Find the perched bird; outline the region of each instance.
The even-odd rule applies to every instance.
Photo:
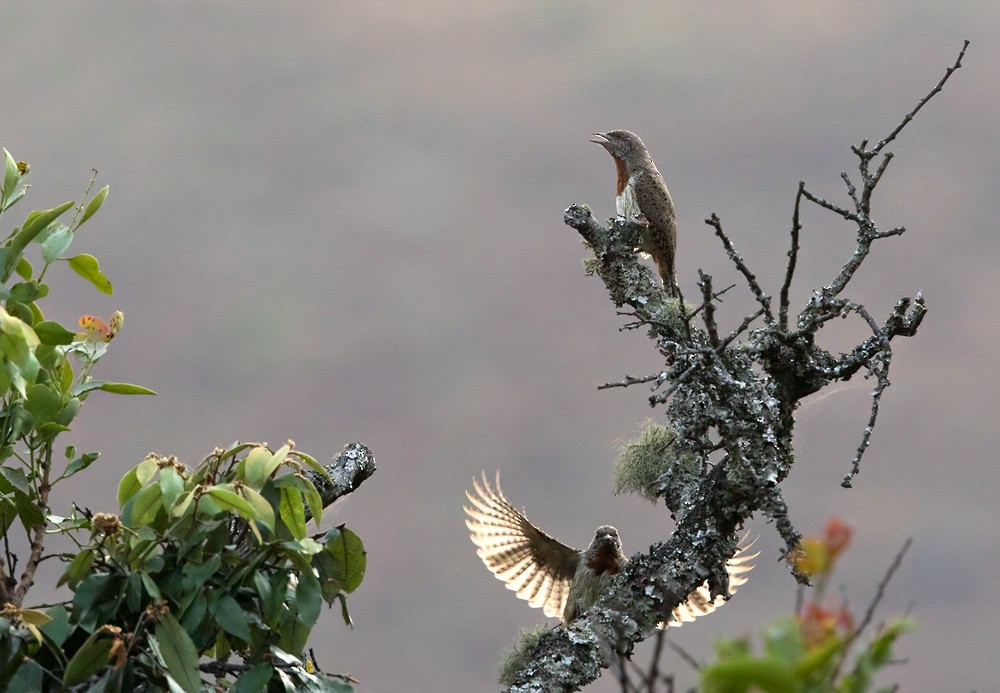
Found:
[[[652,256],[666,291],[673,296],[677,295],[675,274],[676,218],[671,196],[661,174],[657,169],[641,139],[635,134],[626,130],[614,130],[604,133],[595,133],[591,140],[605,148],[615,161],[617,171],[616,214],[627,218],[643,216],[649,225],[639,250]]]
[[[535,526],[507,500],[500,487],[498,473],[495,490],[484,476],[481,485],[477,479],[473,480],[475,493],[465,492],[471,506],[465,506],[466,521],[478,554],[488,568],[532,607],[541,607],[548,617],[558,616],[568,625],[594,604],[611,583],[613,576],[627,565],[629,559],[624,555],[617,530],[611,526],[599,526],[589,547],[582,551],[561,543]],[[710,612],[726,601],[724,596],[712,599],[707,582],[690,594],[686,602],[675,609],[668,625],[678,625]],[[742,545],[740,550],[727,564],[730,595],[748,579],[743,575],[754,567],[749,562],[759,554],[747,554],[752,542]]]

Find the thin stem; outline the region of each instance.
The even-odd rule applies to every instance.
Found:
[[[892,141],[913,118],[920,109],[935,95],[942,90],[944,85],[954,72],[962,67],[961,63],[967,49],[970,44],[970,40],[965,40],[958,56],[954,64],[945,70],[945,74],[933,89],[919,101],[915,107],[909,112],[890,134],[878,143],[873,149],[868,151],[869,158],[876,156],[882,149]],[[862,149],[866,146],[863,144]]]
[[[764,294],[756,279],[755,275],[751,272],[729,238],[722,229],[721,221],[717,215],[713,213],[706,223],[715,229],[716,235],[720,238],[729,257],[746,279],[751,290],[758,302],[764,310],[765,317],[769,323],[775,323],[770,307],[770,298]]]
[[[779,327],[783,332],[788,329],[789,292],[795,269],[799,247],[799,235],[802,228],[800,220],[800,205],[805,189],[805,181],[800,181],[798,190],[795,198],[791,234],[791,244],[788,254],[788,261],[785,278],[779,294]]]

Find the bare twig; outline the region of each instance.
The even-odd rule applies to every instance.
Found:
[[[717,346],[717,350],[719,353],[727,347],[744,332],[748,329],[749,325],[755,320],[764,314],[763,308],[760,308],[754,313],[746,317],[739,326]]]
[[[789,292],[795,269],[799,247],[799,235],[802,228],[800,220],[800,205],[805,189],[805,181],[800,181],[795,199],[791,233],[791,244],[788,253],[788,261],[785,278],[779,294],[779,328],[786,331],[788,327]]]
[[[665,378],[665,373],[661,371],[660,373],[650,375],[641,377],[635,377],[630,375],[626,375],[623,380],[616,382],[609,382],[598,386],[598,390],[620,387],[628,387],[632,385],[650,382],[662,382]]]
[[[717,349],[720,343],[717,323],[715,319],[715,308],[712,299],[712,277],[699,270],[699,280],[698,284],[702,292],[703,300],[701,306],[703,309],[703,319],[710,344]]]
[[[876,592],[868,606],[862,619],[848,636],[847,641],[842,648],[842,654],[832,675],[829,680],[834,681],[843,665],[852,646],[871,622],[874,616],[875,611],[883,598],[887,587],[893,576],[900,566],[903,559],[912,544],[912,538],[907,538],[897,553],[878,586]]]
[[[802,193],[804,197],[819,206],[835,213],[847,220],[857,222],[861,219],[857,213],[853,213],[830,202],[824,199],[814,195],[804,188],[802,188]]]
[[[935,95],[940,92],[945,84],[954,72],[962,67],[961,63],[967,49],[970,44],[970,40],[965,40],[958,56],[956,60],[952,66],[946,69],[945,74],[933,89],[919,101],[915,107],[908,113],[892,132],[877,144],[873,149],[868,151],[869,158],[876,156],[883,148],[896,138],[896,137],[913,118],[920,109]]]
[[[758,283],[755,275],[749,270],[742,257],[736,250],[732,242],[724,232],[721,225],[721,219],[714,213],[704,222],[715,229],[716,235],[720,238],[729,257],[746,279],[750,288],[756,299],[763,309],[768,322],[773,324],[774,320],[770,307],[771,298],[765,295]]]
[[[43,519],[29,528],[30,544],[29,555],[25,565],[25,569],[13,593],[12,603],[16,606],[20,607],[34,582],[35,573],[43,557],[47,523],[45,515],[48,510],[48,498],[51,487],[49,482],[52,459],[52,443],[47,443],[44,447],[42,455],[38,462],[39,479],[37,488],[36,505],[41,514]]]

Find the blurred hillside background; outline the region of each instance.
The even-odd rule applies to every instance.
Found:
[[[497,662],[517,630],[544,618],[503,588],[478,561],[462,520],[463,491],[479,471],[500,469],[506,495],[549,533],[579,547],[602,522],[618,526],[629,554],[670,533],[666,510],[610,493],[615,448],[651,414],[643,387],[598,392],[599,383],[655,371],[662,363],[643,333],[623,331],[598,279],[583,275],[584,250],[561,214],[571,203],[589,203],[601,219],[613,214],[613,163],[589,134],[621,126],[641,133],[670,187],[679,213],[678,279],[691,296],[700,266],[721,286],[736,282],[718,316],[732,329],[750,304],[705,219],[714,211],[768,290],[780,288],[796,183],[846,205],[840,171],[855,171],[849,145],[886,135],[945,72],[967,37],[973,41],[963,67],[890,148],[897,154],[876,194],[877,221],[907,228],[905,236],[880,242],[849,293],[882,318],[898,297],[924,292],[930,311],[916,338],[896,340],[892,387],[854,490],[839,487],[868,417],[870,384],[860,378],[807,401],[799,412],[798,463],[784,487],[794,524],[808,534],[834,514],[858,529],[838,575],[851,605],[862,610],[905,537],[916,539],[879,612],[884,618],[911,608],[920,629],[904,638],[898,654],[910,662],[889,672],[905,691],[997,690],[995,666],[986,654],[999,633],[995,578],[998,567],[997,350],[1000,4],[985,0],[847,3],[516,2],[512,3],[7,2],[0,9],[0,144],[31,165],[33,189],[4,226],[81,194],[94,167],[112,192],[100,214],[85,226],[73,250],[94,253],[116,288],[113,298],[98,294],[67,270],[49,273],[59,305],[48,304],[49,316],[71,324],[82,313],[126,312],[126,324],[97,375],[157,389],[158,398],[92,397],[67,441],[102,454],[101,460],[55,503],[112,509],[117,479],[152,450],[193,462],[232,440],[296,441],[301,449],[327,458],[355,439],[372,446],[380,470],[326,522],[347,522],[366,542],[370,570],[351,602],[354,630],[327,611],[312,640],[322,667],[358,676],[362,691],[494,691]],[[671,636],[701,659],[717,636],[754,634],[794,604],[794,583],[778,560],[774,528],[757,521],[763,555],[749,583],[724,610]],[[793,306],[836,273],[853,248],[852,227],[809,207]],[[864,335],[859,319],[827,328],[828,348],[845,348]],[[696,673],[670,654],[679,682],[692,683]],[[616,691],[608,676],[587,690]]]

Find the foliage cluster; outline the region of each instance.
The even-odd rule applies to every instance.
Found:
[[[899,637],[913,627],[909,617],[895,618],[881,625],[873,638],[863,647],[858,646],[861,635],[870,622],[883,590],[906,550],[905,545],[883,581],[878,594],[860,619],[844,604],[833,606],[824,603],[825,591],[838,559],[850,542],[851,529],[835,518],[829,521],[821,537],[805,537],[794,559],[799,569],[816,581],[812,600],[801,603],[796,616],[776,620],[762,634],[763,653],[754,656],[749,639],[721,639],[716,644],[718,660],[701,669],[701,687],[707,693],[745,693],[758,690],[767,693],[863,693],[873,689],[875,673],[893,662],[892,649]],[[880,688],[878,693],[888,693],[893,688]],[[853,664],[847,663],[853,654]]]
[[[179,691],[222,690],[352,691],[350,676],[323,674],[303,653],[323,605],[339,601],[343,619],[350,624],[345,598],[363,579],[367,559],[360,538],[344,526],[322,531],[323,507],[333,500],[319,490],[331,486],[330,471],[290,443],[274,451],[264,444],[240,443],[214,451],[191,470],[173,457],[150,454],[123,477],[118,486],[118,513],[95,512],[75,506],[58,516],[48,506],[51,488],[90,468],[100,456],[66,447],[61,461],[55,442],[69,428],[90,393],[154,394],[141,386],[97,380],[90,373],[122,326],[123,314],[117,313],[108,321],[83,315],[78,333],[44,317],[38,303],[50,293],[44,278],[50,267],[63,262],[102,292],[111,294],[112,286],[91,254],[66,255],[80,227],[98,211],[109,193],[106,186],[83,203],[67,202],[48,210],[31,212],[0,247],[0,506],[5,557],[0,566],[0,681],[9,690]],[[58,585],[70,589],[72,597],[55,605],[24,606],[41,562],[54,558],[67,563]],[[25,196],[28,167],[4,151],[5,166],[0,199],[0,218]],[[47,536],[61,534],[76,550],[57,553],[46,550]],[[26,547],[13,535],[19,522],[26,533]],[[38,269],[27,256],[31,250],[41,255]],[[316,532],[310,536],[308,521],[315,520]],[[23,573],[15,578],[22,557]],[[61,221],[73,209],[71,221]]]

